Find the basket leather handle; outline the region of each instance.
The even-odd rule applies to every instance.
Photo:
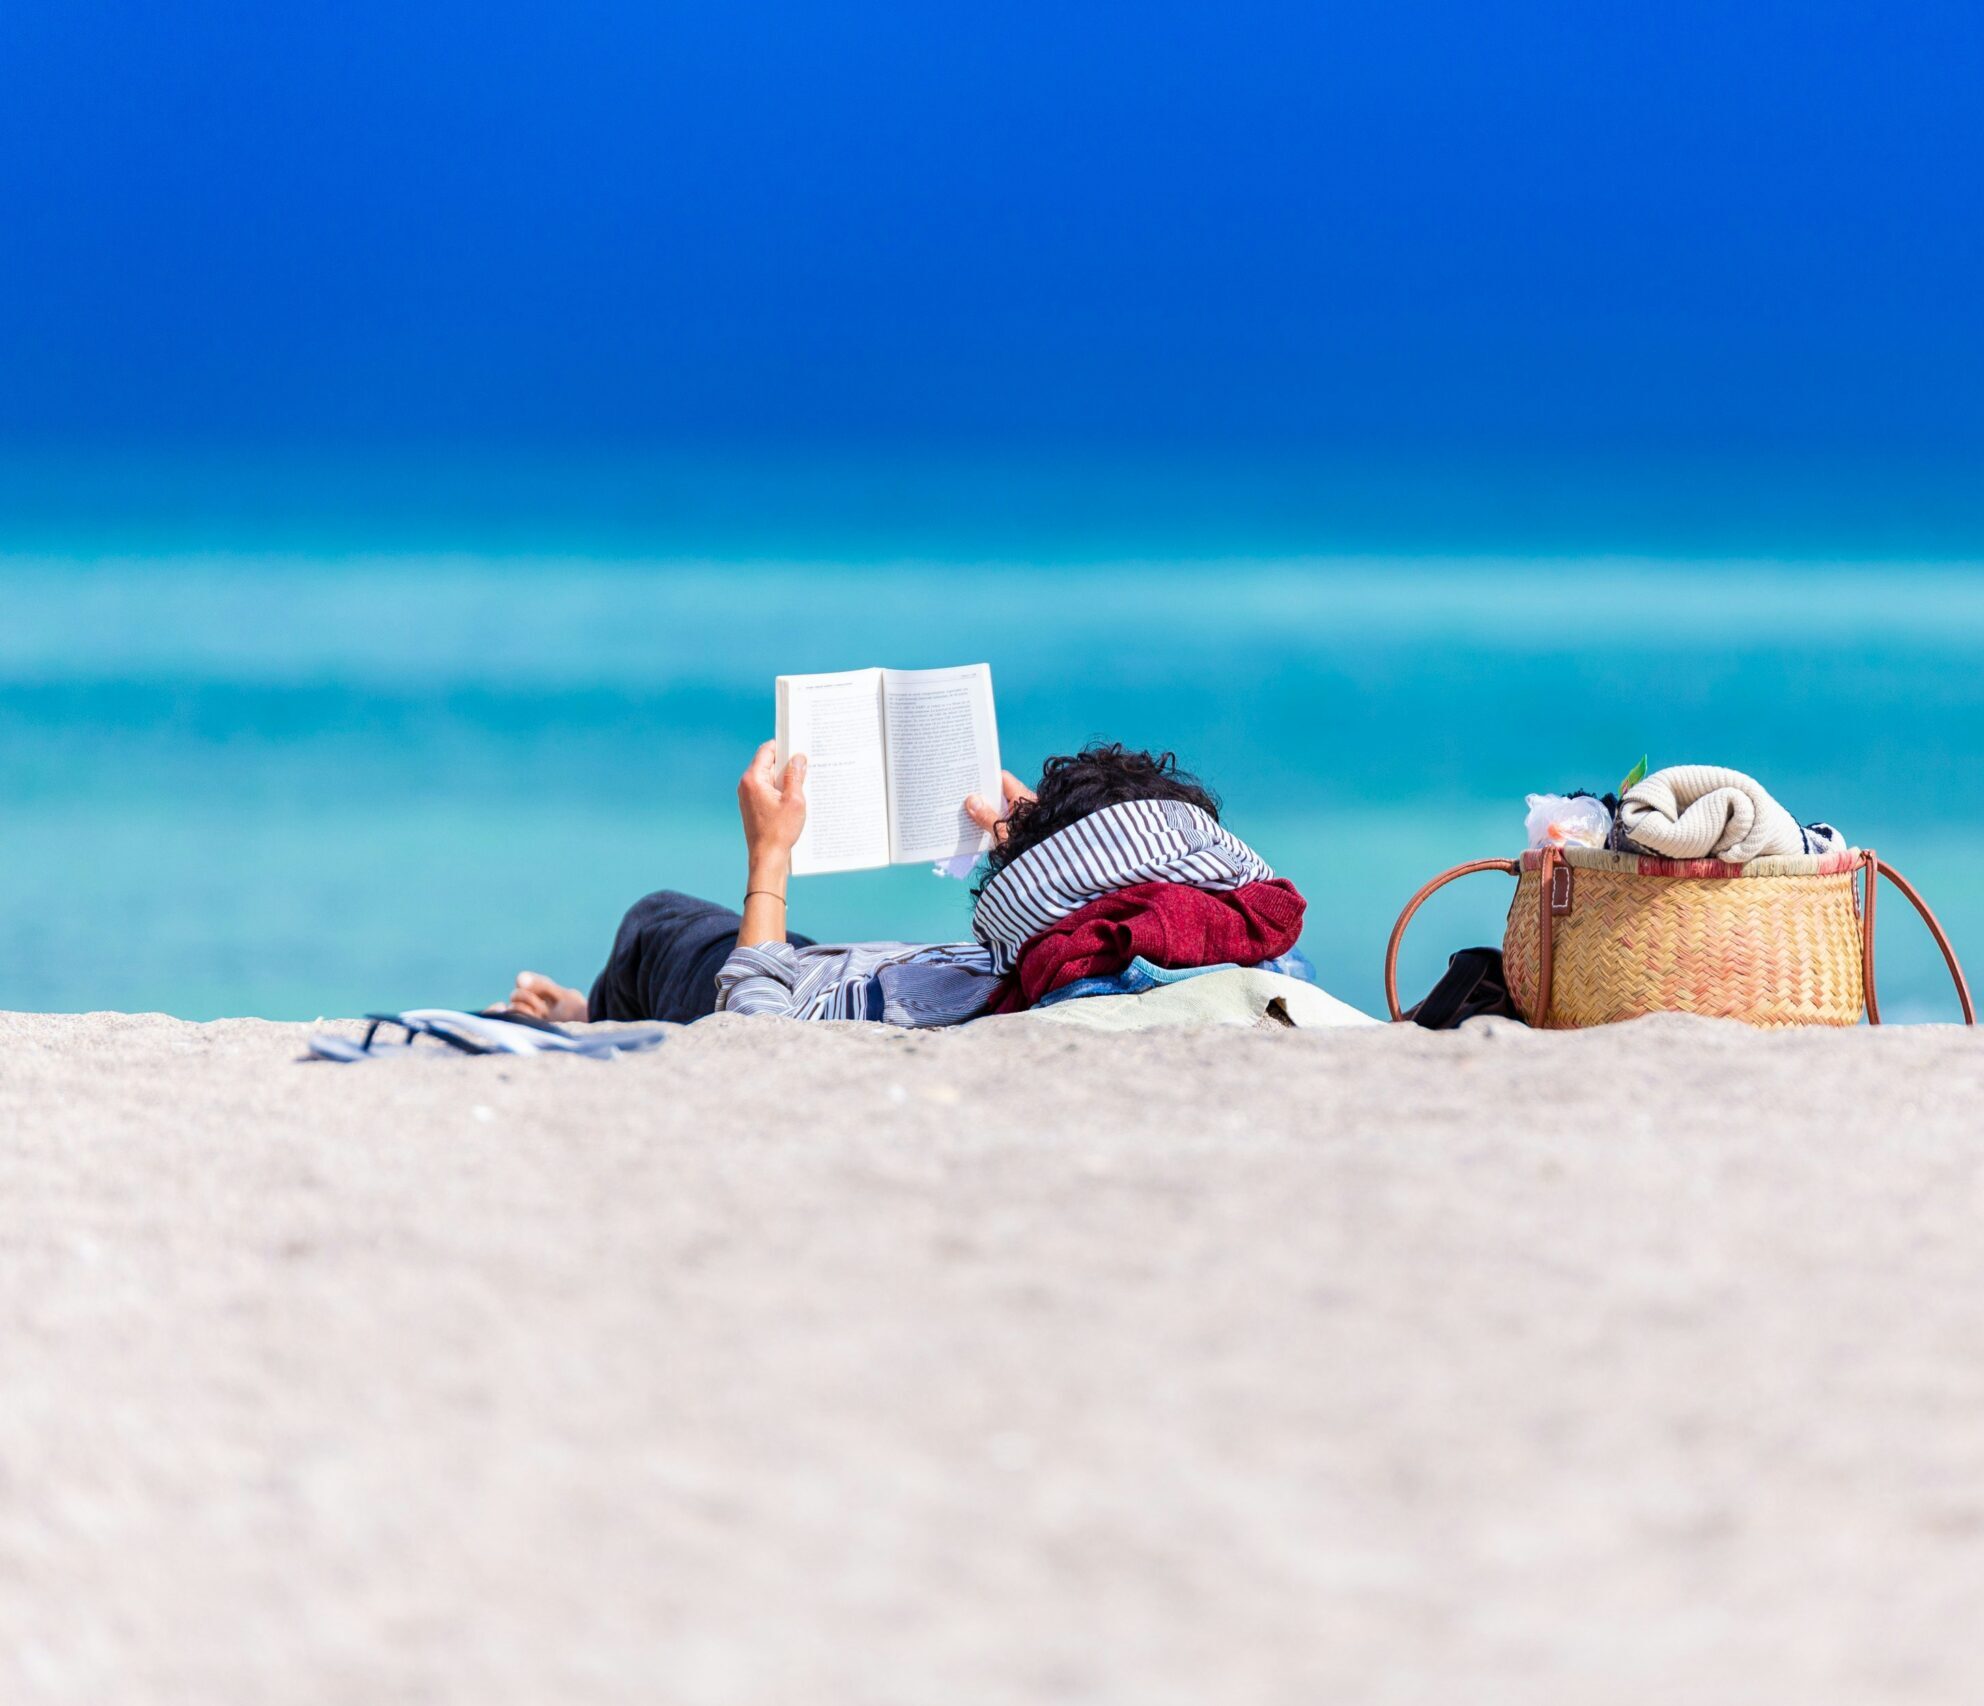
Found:
[[[1394,1022],[1401,1021],[1404,1015],[1399,1003],[1396,982],[1397,961],[1404,934],[1411,919],[1424,902],[1445,885],[1463,876],[1486,870],[1495,870],[1511,875],[1520,875],[1519,861],[1508,859],[1484,859],[1465,863],[1449,869],[1423,886],[1405,906],[1392,930],[1387,947],[1384,970],[1385,992],[1390,1017]]]
[[[1568,886],[1572,868],[1562,863],[1561,851],[1552,845],[1541,849],[1538,890],[1538,984],[1534,1015],[1528,1022],[1541,1029],[1545,1024],[1552,1000],[1554,976],[1554,919],[1557,914],[1558,874],[1560,869]],[[1562,910],[1569,911],[1569,891],[1566,885]]]
[[[1976,1025],[1971,995],[1955,951],[1940,923],[1912,884],[1870,849],[1862,853],[1864,896],[1862,911],[1862,942],[1864,991],[1869,1024],[1881,1025],[1875,981],[1875,917],[1879,875],[1885,875],[1908,899],[1927,926],[1941,952],[1956,989],[1965,1025]]]

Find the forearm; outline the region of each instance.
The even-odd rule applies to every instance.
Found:
[[[749,862],[738,943],[742,947],[756,946],[769,942],[784,942],[787,932],[785,899],[790,865],[789,853],[754,853]]]

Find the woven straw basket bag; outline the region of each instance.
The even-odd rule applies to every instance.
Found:
[[[1931,930],[1955,983],[1965,1023],[1975,1024],[1970,992],[1949,939],[1914,887],[1870,851],[1759,859],[1740,865],[1708,860],[1679,861],[1583,848],[1527,851],[1520,860],[1477,860],[1446,871],[1413,896],[1393,928],[1385,964],[1386,997],[1393,1020],[1402,1019],[1396,984],[1396,962],[1407,924],[1430,895],[1462,875],[1494,869],[1518,878],[1504,936],[1504,973],[1511,996],[1529,1024],[1544,1028],[1577,1028],[1670,1011],[1737,1019],[1766,1028],[1880,1021],[1874,973],[1876,875],[1884,875],[1908,898]]]

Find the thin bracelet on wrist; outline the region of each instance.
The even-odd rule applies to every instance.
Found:
[[[760,889],[747,889],[745,899],[760,895],[778,900],[782,905],[786,903],[786,896],[779,892]]]

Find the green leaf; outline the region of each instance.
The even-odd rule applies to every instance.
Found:
[[[1619,785],[1618,793],[1622,796],[1648,775],[1648,758],[1644,754]]]

